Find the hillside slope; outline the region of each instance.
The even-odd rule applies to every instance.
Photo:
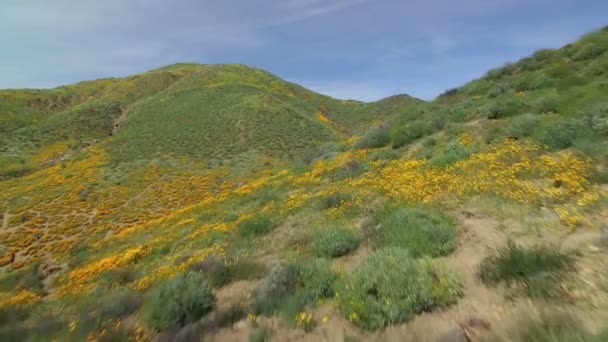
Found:
[[[85,147],[102,143],[116,162],[153,158],[161,154],[164,159],[189,157],[195,162],[208,163],[210,167],[246,160],[250,162],[267,157],[291,160],[303,151],[313,149],[324,143],[337,141],[365,127],[373,120],[384,120],[384,112],[361,115],[351,121],[351,113],[356,107],[359,113],[366,105],[352,101],[340,101],[321,95],[280,79],[264,71],[240,65],[217,65],[177,64],[126,78],[90,81],[48,90],[0,90],[0,130],[3,134],[0,139],[0,177],[18,176],[62,160]],[[319,114],[328,120],[319,120]]]

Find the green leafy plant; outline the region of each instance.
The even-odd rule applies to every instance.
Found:
[[[153,291],[151,295],[144,305],[144,319],[151,327],[160,330],[164,330],[182,326],[196,321],[211,311],[214,306],[215,298],[211,289],[201,274],[190,272],[178,276],[163,283],[159,287]]]
[[[300,312],[302,307],[307,303],[313,303],[319,299],[330,297],[334,294],[334,284],[337,276],[331,271],[329,260],[321,259],[296,259],[284,262],[276,266],[258,288],[254,291],[253,308],[256,313],[271,314],[277,311],[283,311],[289,319],[294,319],[296,314]]]
[[[338,227],[321,227],[315,234],[311,242],[311,248],[314,254],[319,257],[324,257],[331,258],[343,256],[355,250],[358,246],[358,239],[354,233],[349,229]]]
[[[407,250],[412,257],[433,256],[433,257],[442,256],[449,254],[456,248],[456,243],[457,237],[454,225],[450,218],[436,211],[419,208],[389,208],[383,210],[377,214],[377,220],[380,226],[377,237],[379,246],[384,247],[392,246],[399,247]]]
[[[524,138],[530,136],[538,125],[541,119],[537,115],[529,113],[525,113],[517,116],[513,118],[506,131],[509,137]]]
[[[346,279],[343,287],[339,290],[338,297],[340,312],[353,323],[363,328],[371,330],[381,329],[391,324],[395,324],[409,320],[419,313],[438,307],[454,304],[462,294],[462,284],[458,275],[450,271],[438,261],[429,259],[412,259],[405,249],[394,247],[379,250],[370,255],[354,273]]]
[[[506,246],[484,260],[480,266],[479,274],[482,281],[486,284],[494,286],[500,283],[504,283],[508,286],[521,286],[529,297],[549,298],[554,297],[558,291],[557,285],[559,284],[561,274],[572,270],[574,260],[572,256],[560,252],[556,249],[551,247],[539,246],[527,249],[517,245],[510,241]]]
[[[245,221],[241,222],[238,228],[239,233],[243,236],[255,236],[264,235],[272,231],[276,227],[276,223],[274,219],[269,215],[263,214],[259,214]]]

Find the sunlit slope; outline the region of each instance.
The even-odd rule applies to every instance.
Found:
[[[354,101],[341,101],[315,93],[300,86],[283,80],[263,70],[232,64],[218,65],[176,64],[129,77],[103,79],[45,90],[0,90],[0,177],[5,178],[17,176],[65,160],[77,151],[95,144],[107,145],[113,161],[130,161],[154,158],[161,155],[166,159],[187,157],[214,166],[268,158],[291,160],[303,151],[313,149],[324,143],[337,141],[348,135],[364,130],[370,123],[390,117],[391,112],[376,104],[366,104]]]
[[[293,158],[303,151],[340,138],[337,130],[318,119],[315,114],[322,101],[336,101],[280,80],[265,72],[238,65],[221,65],[211,69],[203,68],[198,72],[174,85],[165,91],[142,102],[129,112],[123,125],[116,136],[109,144],[109,148],[118,160],[125,161],[141,158],[163,157],[186,157],[205,162],[212,166],[235,163],[256,156],[274,158]]]

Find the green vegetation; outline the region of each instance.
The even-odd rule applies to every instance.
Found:
[[[497,251],[495,255],[487,257],[480,266],[480,277],[483,282],[489,285],[495,285],[502,282],[509,286],[523,286],[526,295],[531,297],[550,298],[559,295],[559,286],[563,273],[572,270],[574,260],[572,256],[564,254],[552,247],[539,246],[526,249],[510,241],[505,247]]]
[[[328,298],[334,295],[334,284],[336,280],[336,275],[331,271],[329,262],[324,259],[314,259],[310,260],[302,259],[297,259],[281,263],[274,268],[269,275],[255,292],[253,307],[256,313],[269,314],[279,311],[290,320],[295,319],[296,315],[305,304],[309,303],[313,304],[319,299]]]
[[[384,124],[373,127],[367,131],[363,137],[357,142],[356,147],[364,149],[369,148],[378,148],[388,145],[391,139],[389,127],[385,124]]]
[[[453,222],[446,216],[438,212],[431,210],[419,208],[394,208],[388,207],[382,211],[377,215],[377,219],[380,226],[377,238],[379,246],[384,247],[394,246],[402,248],[408,251],[410,256],[415,257],[430,256],[435,257],[449,255],[456,247],[457,236]]]
[[[195,273],[187,273],[167,281],[159,286],[151,295],[149,301],[145,302],[144,313],[144,320],[152,327],[159,330],[166,330],[171,328],[178,327],[194,322],[202,317],[213,309],[215,299],[211,290],[206,283],[202,275]]]
[[[462,287],[459,277],[448,269],[438,261],[427,259],[416,260],[410,257],[406,250],[394,247],[374,251],[364,262],[347,280],[344,288],[339,291],[339,304],[341,313],[354,323],[366,329],[375,330],[411,319],[415,314],[455,303],[461,295]]]
[[[343,256],[355,250],[358,246],[358,240],[354,232],[346,228],[336,227],[321,227],[316,232],[311,242],[312,251],[317,256],[331,258]]]
[[[538,115],[527,113],[516,116],[512,119],[507,129],[507,133],[509,137],[513,137],[521,139],[530,136],[538,125],[540,121],[540,117]]]
[[[275,228],[277,224],[272,216],[261,214],[249,219],[244,221],[239,225],[238,230],[241,235],[247,237],[264,235],[270,232]]]
[[[530,319],[522,320],[521,325],[508,339],[495,339],[505,341],[512,340],[524,342],[568,342],[572,341],[589,342],[598,342],[605,341],[608,337],[608,330],[595,334],[586,329],[580,319],[571,313],[558,309],[554,311],[544,310],[539,319]]]
[[[201,270],[206,276],[210,280],[210,284],[215,287],[220,287],[239,280],[252,280],[262,278],[266,272],[266,268],[264,266],[245,257],[237,257],[235,258],[229,258],[222,260],[215,260],[214,258],[210,258]]]

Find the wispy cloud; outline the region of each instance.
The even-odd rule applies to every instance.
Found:
[[[369,0],[291,0],[283,4],[279,4],[279,8],[284,10],[281,15],[264,24],[263,26],[268,27],[278,26],[298,22],[309,18],[321,16],[347,9],[367,2]]]

